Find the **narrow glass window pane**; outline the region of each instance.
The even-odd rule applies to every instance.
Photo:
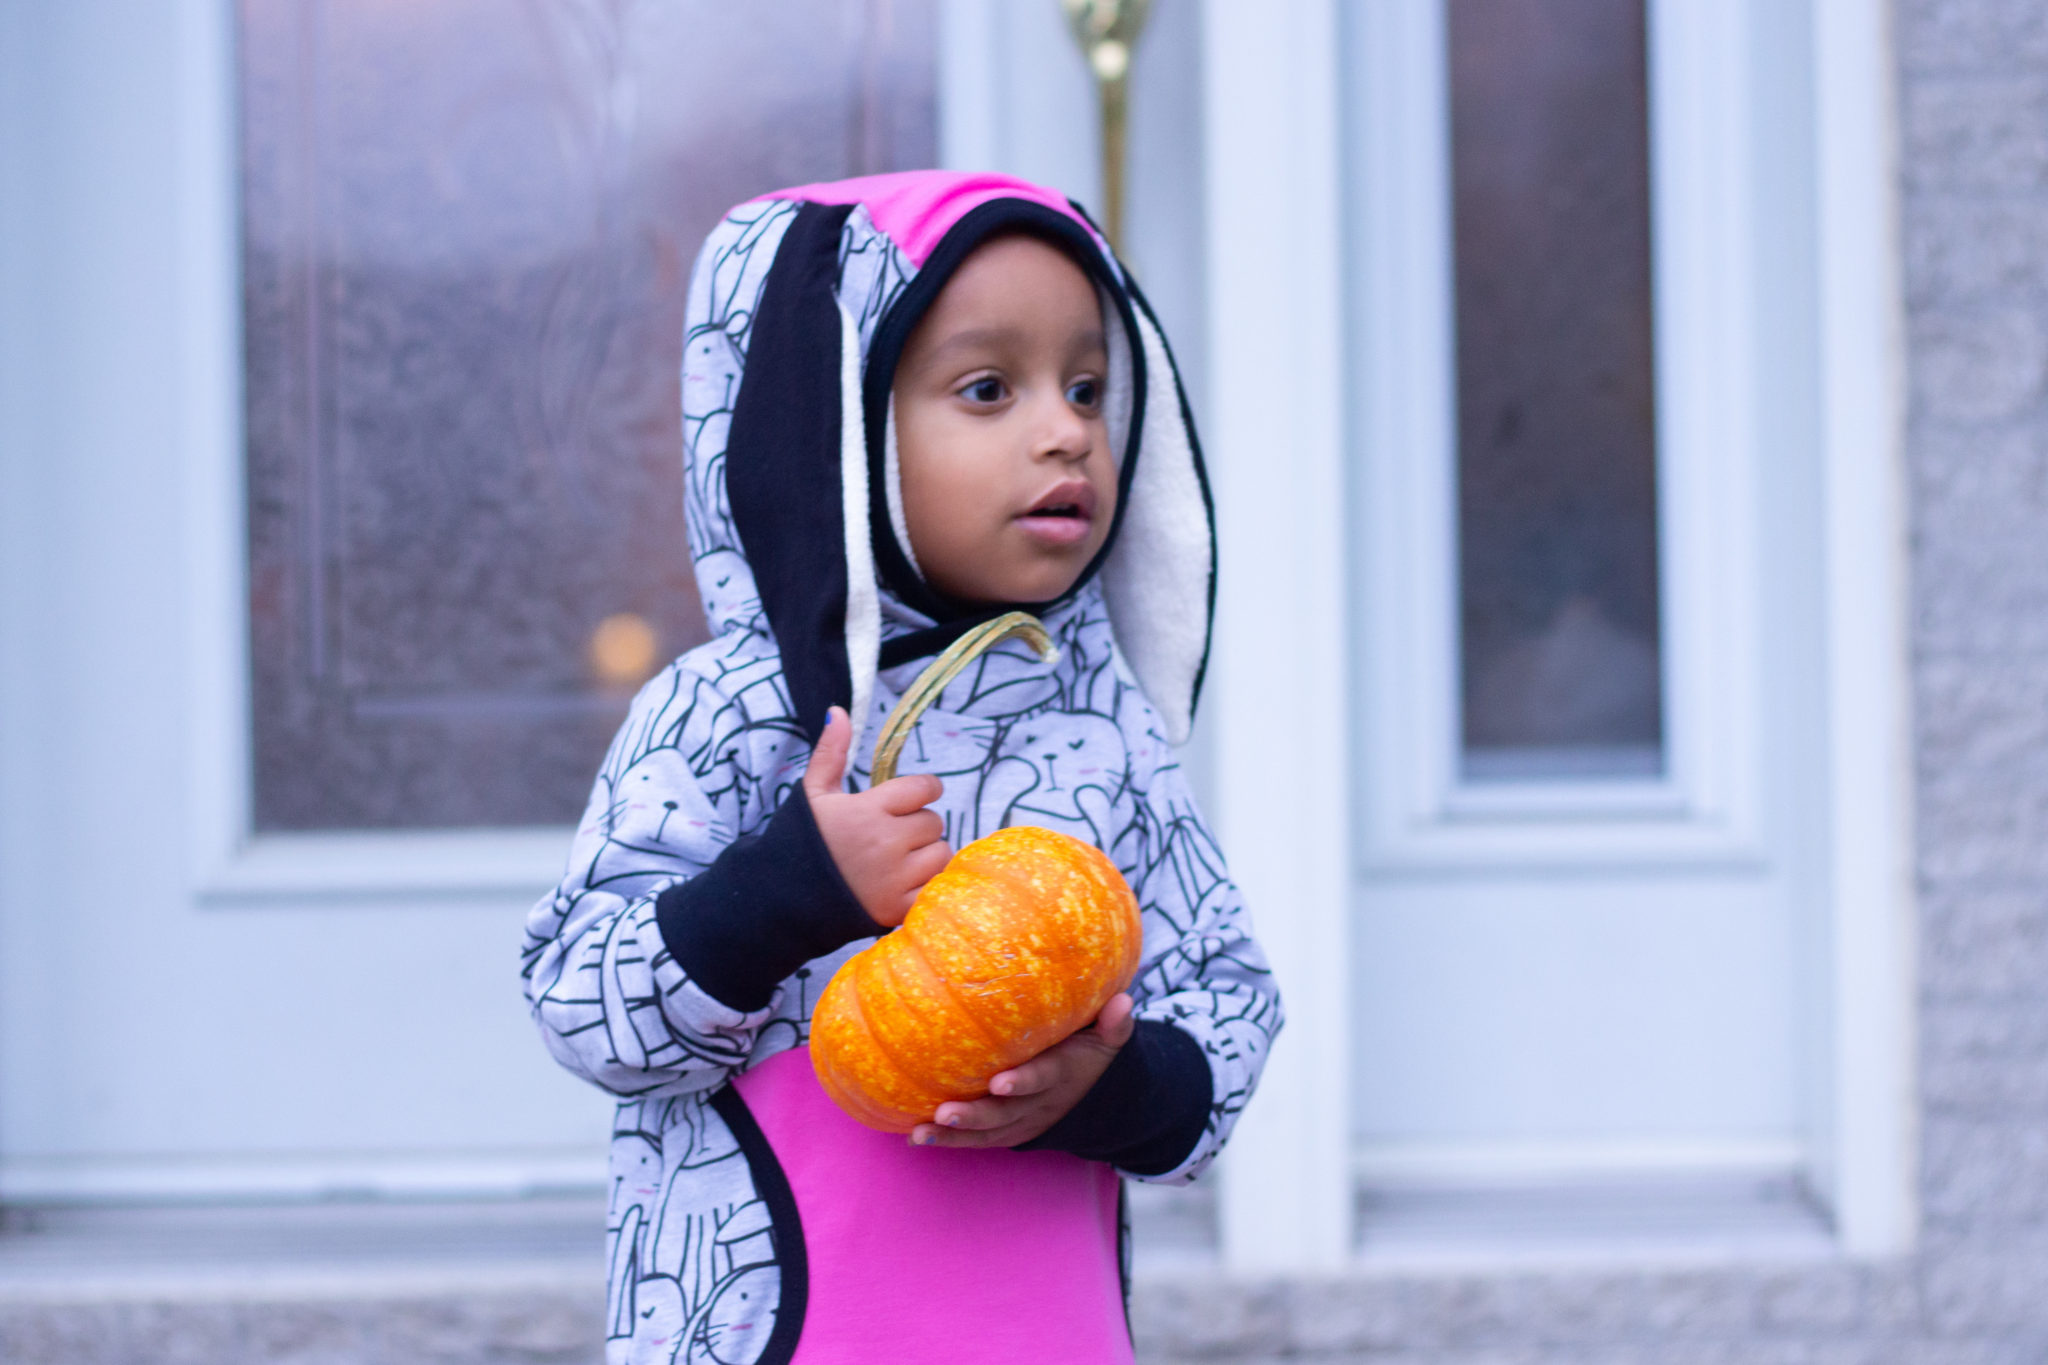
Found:
[[[1656,521],[1645,13],[1642,0],[1449,0],[1456,291],[1463,768],[1469,779],[1652,775],[1663,769]]]
[[[256,827],[260,829],[517,825],[573,821],[633,688],[705,634],[683,531],[678,392],[682,301],[696,248],[725,207],[772,187],[931,163],[936,145],[931,0],[662,0],[240,0],[239,13]]]

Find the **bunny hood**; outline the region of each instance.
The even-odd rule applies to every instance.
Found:
[[[1084,1098],[1018,1153],[973,1153],[1008,1160],[1063,1158],[1103,1199],[1023,1199],[999,1163],[967,1202],[978,1230],[996,1205],[1090,1230],[1082,1254],[1033,1257],[1034,1277],[1087,1264],[1095,1302],[1115,1314],[1115,1182],[1097,1162],[1139,1180],[1187,1181],[1216,1157],[1254,1088],[1282,1014],[1277,991],[1224,862],[1168,742],[1187,735],[1208,645],[1214,554],[1205,478],[1170,356],[1146,303],[1081,213],[1051,192],[1004,178],[917,172],[805,187],[741,204],[710,235],[689,289],[683,397],[689,533],[713,637],[643,686],[600,768],[561,881],[530,913],[521,967],[536,1025],[558,1061],[616,1096],[608,1215],[610,1347],[616,1358],[787,1362],[801,1333],[846,1328],[833,1306],[872,1301],[823,1288],[868,1265],[878,1219],[902,1217],[890,1184],[854,1165],[829,1103],[796,1123],[776,1087],[813,1076],[801,1058],[819,990],[879,927],[851,891],[817,825],[805,782],[828,707],[840,703],[870,736],[934,654],[991,611],[945,602],[917,576],[896,496],[888,402],[903,341],[961,258],[995,232],[1032,232],[1065,250],[1096,281],[1110,357],[1105,413],[1121,481],[1117,520],[1099,560],[1060,601],[1030,604],[1060,648],[1050,666],[1017,640],[995,647],[949,683],[911,732],[904,766],[942,781],[930,810],[954,848],[1016,823],[1058,830],[1102,848],[1133,890],[1144,931],[1131,1036]],[[1045,1358],[1046,1326],[950,1290],[920,1306],[978,1304],[976,1322],[1008,1321],[1021,1359]],[[921,1273],[881,1276],[884,1287],[934,1283]],[[990,1264],[978,1254],[948,1259],[949,1271]],[[861,778],[866,745],[855,744],[848,776]],[[1087,1296],[1049,1290],[1064,1312]],[[1002,1295],[1027,1280],[995,1276]]]
[[[716,637],[761,636],[777,649],[794,721],[815,741],[829,705],[847,707],[860,741],[879,671],[935,654],[971,625],[1016,606],[1055,619],[1105,612],[1118,649],[1173,744],[1188,737],[1209,648],[1215,562],[1212,507],[1200,453],[1172,355],[1145,300],[1084,214],[1055,192],[1004,176],[928,171],[874,176],[783,190],[736,207],[710,235],[696,265],[687,302],[683,394],[688,529],[707,618]],[[891,380],[904,343],[951,273],[975,247],[996,235],[1021,232],[1052,242],[1089,273],[1101,302],[1111,364],[1104,404],[1121,490],[1109,540],[1079,581],[1058,601],[964,609],[935,593],[917,573],[903,524],[890,407]]]

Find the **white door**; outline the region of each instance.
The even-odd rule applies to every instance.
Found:
[[[1801,98],[1800,8],[1607,0],[1558,10],[1529,0],[1409,0],[1346,10],[1351,296],[1359,715],[1352,1126],[1370,1247],[1374,1192],[1425,1184],[1725,1171],[1792,1174],[1810,1161],[1811,1098],[1826,1089],[1815,1042],[1826,829],[1820,525],[1809,210],[1786,188],[1805,154],[1773,116]]]
[[[683,551],[676,394],[681,298],[698,240],[727,204],[782,184],[930,162],[935,155],[931,6],[831,0],[742,14],[725,5],[248,3],[187,0],[158,6],[8,6],[0,259],[0,556],[0,1198],[517,1189],[600,1181],[609,1106],[550,1063],[527,1022],[516,973],[521,917],[559,873],[574,819],[628,688],[701,630]]]

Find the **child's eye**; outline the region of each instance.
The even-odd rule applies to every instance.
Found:
[[[986,376],[972,381],[960,390],[961,395],[973,403],[992,404],[999,402],[1005,395],[1005,388],[1001,380],[992,376]]]
[[[1086,409],[1092,409],[1101,401],[1101,388],[1099,382],[1091,378],[1075,381],[1067,390],[1068,400],[1076,406]]]

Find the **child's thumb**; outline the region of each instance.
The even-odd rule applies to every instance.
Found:
[[[843,709],[835,705],[829,709],[825,728],[814,746],[803,780],[806,795],[813,798],[842,791],[851,740],[851,726]]]

